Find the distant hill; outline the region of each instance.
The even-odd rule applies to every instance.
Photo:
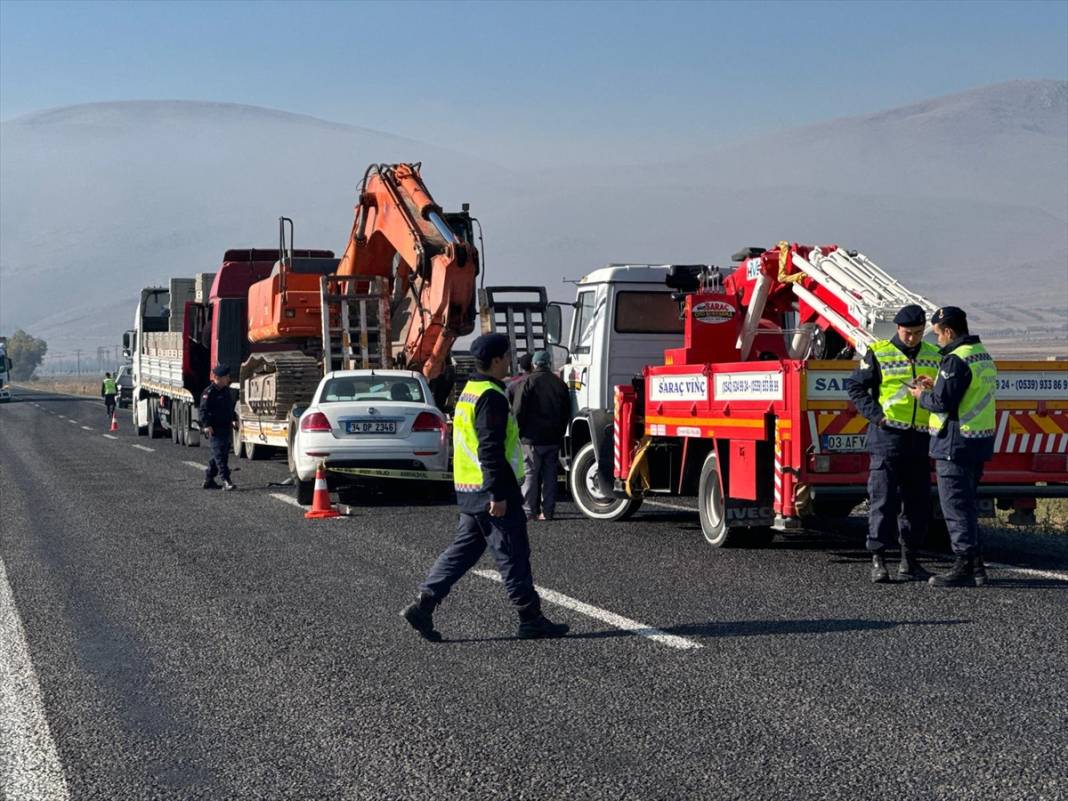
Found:
[[[468,201],[485,226],[489,283],[545,282],[561,300],[571,293],[559,280],[576,277],[607,261],[725,261],[738,246],[792,240],[841,243],[861,250],[937,303],[973,304],[997,324],[997,308],[1009,295],[1016,309],[1047,308],[1047,323],[1068,307],[1068,83],[1021,80],[875,114],[836,120],[735,143],[684,162],[665,157],[663,164],[530,172],[384,133],[272,110],[237,105],[171,101],[91,104],[36,113],[0,124],[0,330],[21,326],[49,340],[54,351],[114,344],[129,325],[137,288],[177,275],[213,270],[225,248],[273,244],[279,214],[295,217],[298,246],[343,248],[351,223],[356,184],[371,161],[422,160],[428,186],[446,209]]]

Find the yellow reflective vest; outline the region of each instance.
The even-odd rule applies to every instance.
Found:
[[[478,438],[475,426],[475,408],[480,397],[487,391],[494,391],[506,396],[505,391],[492,381],[469,381],[465,386],[456,405],[453,422],[453,469],[455,489],[459,492],[476,492],[486,490],[483,471],[478,456]],[[518,426],[513,415],[509,413],[507,424],[505,444],[505,455],[515,474],[518,482],[522,483],[525,473]]]

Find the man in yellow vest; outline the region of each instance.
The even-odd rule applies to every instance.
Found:
[[[876,583],[890,582],[890,575],[885,562],[885,550],[900,541],[900,563],[896,574],[901,581],[926,580],[930,575],[919,563],[916,555],[926,535],[930,509],[930,473],[928,423],[929,413],[910,394],[910,386],[921,377],[935,377],[940,359],[938,348],[923,340],[926,323],[926,312],[919,305],[907,305],[894,318],[898,332],[889,340],[877,341],[870,346],[860,364],[845,383],[846,390],[858,413],[869,421],[867,444],[870,460],[868,483],[870,510],[867,549],[872,555],[871,580]]]
[[[510,371],[510,342],[506,336],[496,333],[479,336],[470,346],[478,371],[465,386],[456,406],[453,422],[453,474],[460,515],[456,536],[432,567],[420,588],[417,600],[400,613],[427,641],[441,641],[441,635],[434,627],[432,615],[454,584],[480,560],[488,545],[497,563],[505,589],[519,616],[518,638],[526,639],[564,636],[570,627],[550,622],[542,613],[531,572],[529,543],[520,487],[525,474],[518,427],[511,413],[504,382]]]
[[[958,307],[938,308],[931,319],[941,350],[942,358],[936,380],[926,380],[910,392],[930,413],[930,455],[934,459],[941,507],[951,541],[955,559],[953,566],[947,573],[931,577],[932,586],[980,586],[986,583],[986,572],[981,558],[977,491],[984,464],[993,454],[997,373],[994,361],[977,336],[970,335],[965,312]]]
[[[110,372],[106,372],[101,387],[101,393],[105,403],[106,413],[108,417],[112,417],[115,411],[116,405],[116,396],[118,392],[118,387],[117,383]]]

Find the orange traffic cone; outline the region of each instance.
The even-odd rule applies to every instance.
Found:
[[[305,515],[305,519],[323,519],[340,517],[340,513],[332,505],[330,500],[326,477],[326,472],[324,464],[320,463],[317,469],[315,482],[312,508]]]
[[[116,413],[113,410],[110,427],[110,432],[115,432],[119,430]]]

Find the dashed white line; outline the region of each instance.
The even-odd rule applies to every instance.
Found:
[[[1068,582],[1068,574],[1051,571],[1047,571],[1021,567],[995,562],[984,561],[986,566],[1002,570],[1020,573],[1026,575],[1043,578]]]
[[[205,470],[208,468],[208,465],[192,461],[183,461],[183,464],[187,465],[194,468]]]
[[[82,429],[88,431],[93,431],[93,429],[91,427],[82,425],[84,426],[81,426]]]
[[[67,422],[77,425],[78,423],[78,421],[72,418],[70,419],[68,419]]]
[[[119,438],[115,436],[106,433],[101,436],[113,440],[118,440]]]
[[[16,801],[35,799],[65,801],[70,798],[64,773],[44,710],[39,682],[32,663],[23,625],[17,611],[3,560],[0,558],[0,740],[3,744],[4,759],[0,759],[0,784],[4,797]]]
[[[132,444],[131,447],[137,449],[147,452],[154,452],[154,449],[149,447],[137,444]]]
[[[537,586],[537,592],[542,600],[571,610],[600,621],[613,627],[654,641],[666,646],[685,650],[702,648],[701,644],[687,638],[667,633],[662,630],[591,605],[550,589]],[[479,569],[471,571],[476,575],[501,583],[502,579],[499,572]]]
[[[269,496],[273,498],[301,509],[305,508],[293,496],[281,493],[270,493]]]

